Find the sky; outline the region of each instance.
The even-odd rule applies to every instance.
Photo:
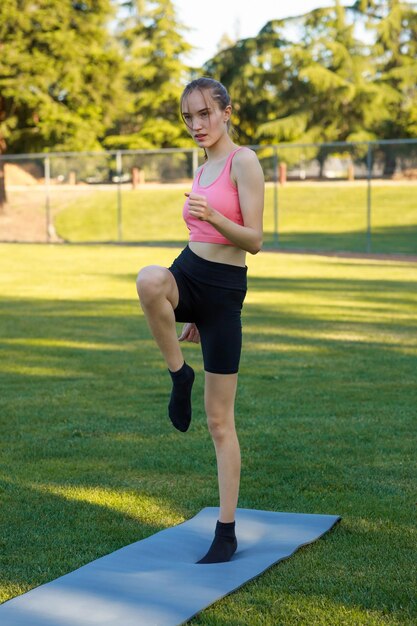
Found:
[[[187,59],[190,65],[198,67],[214,56],[217,51],[217,46],[223,35],[227,34],[233,40],[255,36],[269,20],[300,15],[316,8],[335,5],[332,0],[293,0],[289,3],[276,0],[206,0],[202,2],[195,0],[173,0],[179,20],[187,27],[191,29],[186,36],[188,42],[194,46],[195,50]],[[341,1],[344,6],[352,5],[352,1]]]

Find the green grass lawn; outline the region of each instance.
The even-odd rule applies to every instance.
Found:
[[[367,250],[367,185],[363,184],[289,184],[278,189],[277,218],[275,217],[273,185],[267,185],[265,208],[265,246],[278,245],[283,247],[333,251],[338,250],[361,252]],[[123,241],[162,242],[184,242],[187,238],[187,230],[180,216],[184,197],[183,193],[190,188],[179,186],[175,188],[145,188],[136,190],[124,189],[121,194],[122,234]],[[400,253],[417,254],[417,186],[409,184],[381,185],[373,184],[372,191],[371,221],[372,225],[371,250],[378,253]],[[118,226],[117,191],[116,187],[108,191],[91,189],[87,195],[75,199],[55,215],[55,226],[58,233],[65,240],[75,242],[98,241],[116,241],[119,235]],[[57,206],[62,201],[59,187],[53,190],[52,206]],[[278,227],[278,241],[274,233],[276,220]]]
[[[417,265],[412,263],[264,253],[249,258],[249,291],[244,310],[244,342],[236,416],[242,451],[241,508],[342,515],[342,522],[328,534],[197,616],[190,623],[201,626],[355,626],[416,624],[416,470],[415,437],[417,396]],[[167,371],[154,345],[136,299],[135,278],[138,268],[150,263],[169,264],[178,250],[174,248],[1,245],[0,402],[0,601],[4,601],[112,551],[193,516],[204,506],[218,506],[215,458],[203,411],[203,375],[199,345],[185,345],[186,359],[196,368],[193,423],[185,436],[172,428],[166,413],[170,387]]]

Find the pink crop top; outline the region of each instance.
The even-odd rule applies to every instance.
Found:
[[[200,179],[205,166],[202,167],[193,182],[192,191],[206,197],[209,205],[214,209],[232,221],[243,226],[243,219],[239,202],[238,190],[232,182],[230,178],[230,174],[233,156],[244,147],[239,147],[230,153],[223,169],[217,178],[210,185],[204,186],[200,186]],[[188,208],[188,197],[183,207],[183,217],[190,232],[189,240],[197,242],[205,242],[228,245],[235,245],[214,228],[209,222],[201,220],[190,215]]]

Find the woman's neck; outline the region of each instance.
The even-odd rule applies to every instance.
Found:
[[[232,141],[228,135],[225,140],[221,140],[214,145],[209,148],[206,148],[207,160],[212,162],[219,161],[227,157],[233,149],[238,147]]]

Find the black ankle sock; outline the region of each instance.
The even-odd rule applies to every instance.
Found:
[[[217,521],[214,539],[208,552],[202,559],[197,562],[199,564],[206,564],[226,562],[230,560],[237,548],[237,542],[235,534],[235,522],[228,523],[224,523]]]
[[[194,371],[189,365],[184,362],[183,366],[176,373],[169,370],[173,384],[168,410],[170,419],[175,427],[183,433],[188,430],[191,420],[191,392],[195,376]]]

